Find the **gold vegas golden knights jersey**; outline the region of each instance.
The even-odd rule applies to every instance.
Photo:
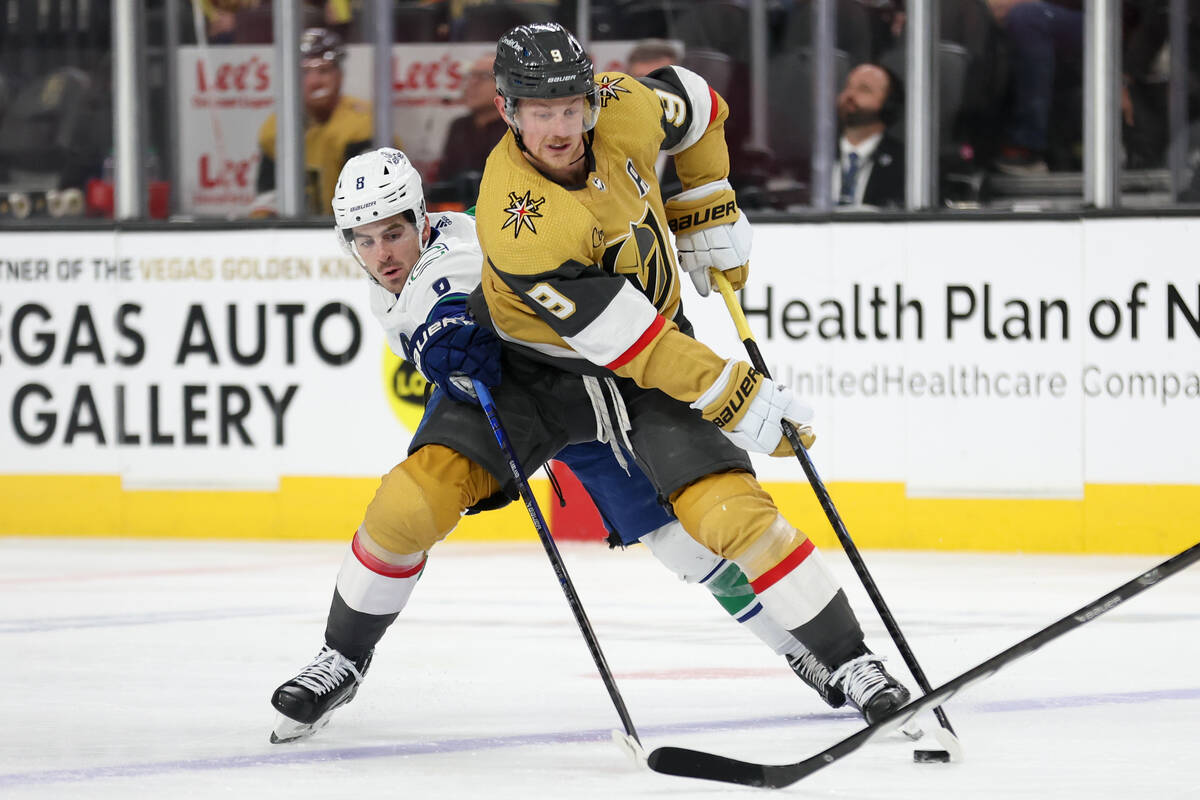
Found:
[[[323,123],[307,121],[304,138],[305,158],[306,208],[309,214],[326,216],[331,214],[331,203],[341,168],[349,158],[372,149],[373,121],[369,104],[357,98],[342,96],[329,118]],[[256,190],[261,194],[275,189],[275,145],[277,118],[273,113],[264,122],[259,132],[258,140],[261,156]],[[397,139],[396,148],[402,147]]]
[[[672,154],[685,191],[727,178],[730,163],[722,129],[729,108],[701,77],[680,67],[667,67],[639,80],[617,72],[598,75],[595,82],[601,109],[590,138],[589,171],[581,186],[562,186],[545,177],[525,159],[510,130],[487,160],[476,209],[477,231],[484,254],[482,292],[493,327],[504,340],[536,351],[538,357],[570,371],[619,375],[690,403],[719,376],[725,361],[708,348],[680,332],[673,319],[680,308],[680,276],[668,230],[667,215],[654,170],[660,149]]]

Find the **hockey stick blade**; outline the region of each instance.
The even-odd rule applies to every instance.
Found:
[[[1200,560],[1199,542],[1089,604],[1066,616],[897,710],[887,717],[836,743],[820,753],[793,764],[769,765],[746,762],[700,751],[674,747],[658,748],[649,755],[648,764],[654,771],[666,774],[770,788],[781,788],[794,783],[900,727],[916,715],[943,703],[966,688],[982,681],[1003,668],[1072,630],[1092,621],[1134,596]]]

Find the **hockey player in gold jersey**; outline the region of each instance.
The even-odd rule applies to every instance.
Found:
[[[511,128],[487,161],[477,207],[477,231],[484,254],[482,292],[472,296],[471,307],[515,351],[504,380],[521,380],[534,371],[552,395],[526,418],[506,423],[516,441],[577,435],[571,420],[595,417],[614,447],[629,450],[688,532],[704,546],[740,566],[766,609],[822,661],[870,721],[902,705],[910,696],[864,645],[862,631],[839,585],[809,540],[788,523],[754,477],[745,449],[783,456],[791,452],[779,423],[786,418],[799,426],[806,447],[812,443],[811,411],[788,390],[742,362],[724,359],[693,338],[681,310],[677,265],[667,229],[674,231],[682,266],[703,296],[709,293],[709,268],[722,269],[737,289],[746,283],[751,236],[728,180],[729,160],[722,127],[729,108],[701,77],[681,67],[665,67],[637,80],[617,72],[593,76],[592,63],[576,39],[558,24],[520,26],[499,39],[496,59],[497,105]],[[660,150],[672,154],[684,191],[664,201],[655,177],[654,162]],[[604,388],[573,408],[571,385],[585,376]]]
[[[402,151],[384,148],[354,157],[341,170],[333,205],[338,242],[366,271],[371,311],[383,327],[389,347],[439,384],[430,395],[408,458],[388,473],[353,538],[336,580],[322,647],[314,660],[273,692],[272,703],[279,712],[271,742],[302,740],[319,730],[339,707],[354,698],[380,639],[407,602],[422,573],[426,551],[455,525],[464,506],[478,512],[507,502],[499,478],[507,474],[485,418],[452,375],[461,372],[495,387],[500,381],[502,345],[488,329],[474,323],[466,313],[467,296],[480,284],[482,256],[471,215],[449,212],[427,214],[420,176]],[[699,545],[659,503],[657,490],[634,464],[618,461],[618,451],[594,439],[594,428],[584,440],[554,454],[571,468],[596,503],[611,534],[624,545],[642,543],[680,579],[706,587],[735,621],[784,658],[793,671],[834,708],[845,704],[845,693],[830,684],[830,673],[792,635],[765,613],[738,567]],[[513,380],[497,390],[505,412],[528,405],[523,384]]]
[[[591,63],[574,37],[556,24],[516,27],[499,40],[495,65],[500,108],[511,128],[486,162],[475,228],[482,251],[482,282],[451,315],[416,326],[401,344],[417,368],[439,387],[409,448],[409,457],[385,476],[356,533],[339,578],[327,622],[326,645],[311,665],[277,690],[272,702],[285,719],[278,742],[310,734],[356,692],[376,642],[406,604],[431,549],[454,528],[464,511],[486,509],[518,493],[483,412],[473,405],[472,378],[489,385],[512,446],[528,473],[570,445],[607,444],[617,469],[632,475],[633,459],[649,481],[647,492],[670,504],[693,544],[738,565],[768,616],[802,644],[817,663],[813,683],[833,705],[848,697],[871,723],[903,704],[909,695],[869,650],[846,596],[810,541],[786,521],[754,478],[747,449],[770,453],[783,450],[780,419],[798,422],[811,444],[810,410],[787,390],[738,361],[725,361],[694,339],[681,307],[678,269],[667,230],[673,226],[682,265],[703,295],[709,291],[708,267],[721,268],[740,286],[746,279],[750,234],[727,179],[728,159],[723,139],[724,102],[699,76],[674,66],[637,81],[619,73],[593,78]],[[397,308],[413,301],[412,286],[424,281],[441,297],[431,263],[446,253],[415,194],[393,186],[399,165],[389,160],[378,172],[344,175],[334,205],[345,247],[372,272]],[[652,169],[659,149],[672,154],[686,191],[664,202]],[[422,243],[405,279],[401,262],[372,261],[391,240]]]

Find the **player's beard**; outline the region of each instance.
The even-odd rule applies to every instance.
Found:
[[[538,160],[543,171],[553,175],[556,179],[571,182],[576,176],[586,156],[586,150],[580,137],[575,146],[579,146],[579,155],[567,158],[573,150],[554,152],[543,146]]]

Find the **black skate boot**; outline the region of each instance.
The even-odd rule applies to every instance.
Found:
[[[831,671],[810,652],[805,650],[798,655],[787,655],[786,659],[788,664],[798,677],[817,692],[826,703],[832,708],[840,708],[845,704],[846,698],[844,693],[831,678]]]
[[[840,688],[848,699],[861,711],[867,723],[872,724],[904,705],[910,698],[910,692],[882,667],[883,657],[872,653],[864,647],[857,655],[853,656],[832,672],[829,682]]]
[[[271,702],[280,715],[270,737],[270,743],[284,743],[308,737],[327,725],[334,710],[353,699],[370,663],[373,650],[354,662],[347,659],[339,651],[325,645],[313,661],[296,676],[276,689]]]

